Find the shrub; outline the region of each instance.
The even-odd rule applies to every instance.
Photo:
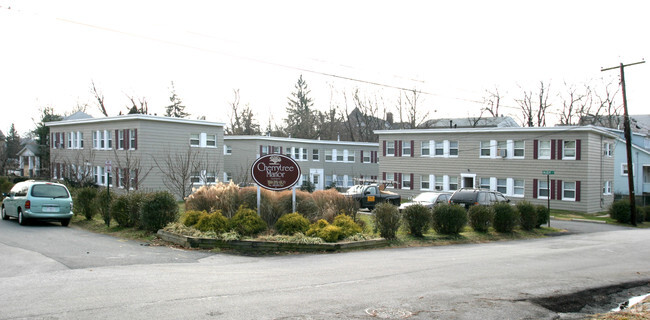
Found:
[[[619,200],[612,203],[609,209],[610,218],[614,219],[620,223],[631,223],[631,208],[629,200],[625,199],[626,200]],[[636,222],[642,222],[645,218],[642,210],[639,210],[640,207],[637,208]]]
[[[417,237],[422,237],[428,230],[431,224],[432,217],[431,210],[424,206],[419,204],[415,204],[406,208],[403,213],[403,217],[405,222],[409,229],[410,234]]]
[[[311,195],[318,209],[317,219],[330,218],[328,221],[332,221],[335,216],[342,213],[353,217],[353,220],[356,220],[356,213],[359,208],[359,203],[351,198],[347,198],[335,189],[330,189],[326,190],[320,190],[316,191]]]
[[[113,218],[118,224],[119,226],[124,227],[130,227],[134,226],[130,224],[129,200],[127,195],[121,195],[114,198],[111,207],[111,214]]]
[[[202,215],[207,215],[207,211],[201,211],[191,210],[189,211],[185,211],[180,220],[185,226],[189,227],[193,226],[197,224]]]
[[[327,242],[335,242],[342,238],[342,231],[340,227],[333,225],[329,224],[326,220],[320,218],[320,220],[310,226],[310,227],[306,234],[308,236],[314,236],[322,239]]]
[[[209,213],[203,211],[198,214],[198,220],[194,226],[194,228],[200,231],[205,232],[212,231],[216,233],[221,233],[226,231],[228,227],[228,219],[223,216],[220,211]]]
[[[186,199],[186,210],[204,211],[211,212],[221,210],[222,214],[227,217],[232,217],[235,213],[240,204],[239,193],[239,187],[231,181],[232,182],[226,183],[219,182],[214,185],[209,185],[203,186],[197,189],[190,195]]]
[[[500,203],[493,205],[494,215],[494,227],[497,232],[506,233],[512,232],[517,224],[518,218],[517,212],[514,207],[507,203]]]
[[[296,211],[301,213],[305,217],[309,219],[315,219],[318,213],[318,208],[315,203],[311,194],[307,192],[296,190]],[[277,201],[277,206],[281,214],[293,212],[293,202],[292,200],[293,196],[291,190],[288,190],[277,193],[276,199]]]
[[[268,225],[273,226],[282,214],[287,212],[281,212],[275,202],[276,197],[274,192],[261,188],[260,212],[260,216]],[[257,191],[256,187],[247,187],[239,190],[240,207],[242,205],[257,211]]]
[[[388,239],[396,239],[396,234],[400,226],[401,220],[399,211],[397,207],[389,203],[379,203],[373,211],[374,214],[375,230],[379,232],[381,237]]]
[[[156,192],[148,195],[143,201],[141,211],[141,224],[144,229],[154,232],[166,226],[168,223],[177,221],[178,217],[178,206],[174,197],[171,193],[164,191],[160,192]]]
[[[538,222],[537,211],[534,205],[527,201],[521,201],[516,204],[517,210],[519,214],[520,220],[520,224],[523,229],[529,231],[534,229]]]
[[[240,207],[233,217],[229,220],[229,229],[235,231],[243,236],[251,236],[259,233],[267,229],[267,224],[257,214],[255,210],[249,209],[241,205]]]
[[[74,208],[75,213],[82,214],[88,220],[92,220],[93,216],[96,214],[95,199],[97,195],[97,190],[94,188],[81,188],[77,193],[73,208]]]
[[[476,205],[469,208],[468,212],[469,224],[475,231],[480,232],[487,232],[489,228],[492,224],[494,219],[494,212],[491,207],[486,206],[482,205]]]
[[[436,232],[442,234],[459,234],[463,229],[467,223],[468,219],[466,210],[459,205],[454,205],[443,204],[436,206],[433,210],[433,227]]]
[[[279,218],[275,225],[275,227],[278,233],[284,235],[293,235],[297,233],[305,233],[309,228],[309,221],[298,212],[286,214]]]
[[[646,206],[642,207],[643,209],[643,210],[645,217],[645,221],[650,221],[650,206]]]
[[[106,226],[110,226],[111,215],[110,210],[114,193],[113,194],[108,191],[108,189],[103,189],[97,193],[97,195],[95,199],[96,203],[95,204],[97,209],[100,213],[106,225]]]
[[[540,205],[536,205],[535,208],[537,212],[537,219],[536,228],[540,228],[543,225],[548,223],[550,219],[550,212],[546,206]]]
[[[341,234],[338,240],[363,232],[360,226],[354,222],[354,220],[349,216],[341,214],[334,218],[333,225],[339,227],[341,230]]]
[[[130,224],[134,227],[141,227],[141,209],[146,198],[146,194],[139,192],[129,192],[127,196],[129,204],[129,216]]]

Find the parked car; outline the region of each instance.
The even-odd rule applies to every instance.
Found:
[[[449,202],[453,204],[458,204],[463,206],[467,209],[474,205],[490,205],[502,202],[510,202],[510,200],[501,193],[497,191],[482,189],[478,189],[464,188],[458,190],[453,193],[451,197]]]
[[[418,195],[409,202],[406,202],[400,205],[399,210],[402,211],[408,207],[417,204],[419,204],[431,209],[436,205],[442,203],[448,203],[450,198],[451,194],[450,192],[443,192],[437,191],[435,192],[425,192]]]
[[[30,180],[16,183],[8,194],[3,194],[6,198],[2,201],[1,216],[3,220],[9,220],[11,216],[18,219],[19,224],[24,225],[28,223],[30,219],[49,221],[58,221],[64,226],[68,226],[73,213],[73,202],[69,190],[62,184]]]

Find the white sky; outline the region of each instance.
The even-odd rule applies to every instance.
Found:
[[[327,110],[331,100],[341,102],[341,91],[351,91],[356,87],[369,96],[383,98],[390,112],[399,91],[387,87],[375,86],[324,75],[328,74],[425,91],[419,106],[435,117],[462,117],[477,115],[485,90],[497,87],[506,98],[503,105],[515,107],[523,89],[535,91],[539,81],[550,82],[553,93],[565,88],[564,82],[579,86],[601,78],[618,83],[618,70],[600,72],[600,68],[639,61],[650,56],[649,23],[646,1],[270,1],[142,1],[124,0],[102,1],[16,1],[0,0],[0,130],[6,133],[13,122],[21,134],[32,129],[42,107],[51,106],[58,113],[66,113],[78,104],[89,103],[89,114],[99,116],[90,88],[92,79],[103,94],[110,116],[127,111],[127,95],[147,98],[150,113],[163,114],[169,98],[171,80],[193,119],[205,115],[207,120],[229,123],[229,102],[233,100],[233,89],[240,89],[241,103],[250,105],[264,129],[271,116],[278,124],[284,118],[287,99],[301,73],[307,81],[317,108]],[[625,68],[630,114],[649,114],[650,63]],[[518,119],[520,112],[515,108],[503,108],[502,112]],[[556,122],[557,114],[549,114],[549,122]]]

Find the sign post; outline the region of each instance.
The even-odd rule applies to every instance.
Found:
[[[547,179],[547,185],[548,191],[547,202],[548,220],[548,227],[550,227],[550,200],[551,196],[550,191],[551,193],[550,179],[550,175],[554,175],[555,174],[554,170],[543,170],[541,174],[546,175]]]
[[[300,167],[295,160],[287,156],[280,154],[271,154],[262,156],[255,161],[251,167],[251,176],[258,186],[258,215],[260,212],[260,200],[261,196],[259,187],[274,191],[279,191],[292,188],[299,180],[301,176],[301,172]],[[295,189],[294,187],[292,199],[294,211],[295,213]]]

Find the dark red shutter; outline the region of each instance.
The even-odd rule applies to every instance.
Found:
[[[549,195],[552,200],[556,199],[556,195],[555,190],[556,190],[555,185],[555,180],[550,180],[550,186],[548,186],[549,190]]]
[[[393,155],[397,157],[398,155],[399,157],[399,141],[395,140],[394,143],[395,148],[394,149],[394,153]]]
[[[556,159],[556,140],[551,140],[551,159],[554,160]]]
[[[411,157],[414,157],[414,140],[412,140],[410,141],[411,145]]]
[[[560,160],[563,158],[563,140],[559,139],[557,141],[557,159]]]
[[[134,149],[137,149],[138,142],[138,138],[137,129],[138,128],[134,129]]]
[[[114,142],[114,149],[119,149],[119,136],[118,134],[119,130],[115,130],[115,134],[113,144]]]
[[[581,141],[582,140],[578,139],[576,141],[576,160],[581,160]]]
[[[361,150],[360,153],[360,163],[363,163],[363,150]]]
[[[538,179],[533,179],[533,198],[537,199],[538,197]]]
[[[382,175],[382,180],[385,181],[386,179],[386,172],[383,172]]]
[[[403,145],[403,141],[399,140],[398,143],[399,141],[399,149],[398,154],[399,152],[399,157],[402,157],[403,155],[403,149],[402,151]]]
[[[280,146],[279,151],[280,154],[283,154],[283,148],[284,147]]]
[[[581,182],[582,181],[576,181],[575,188],[575,201],[579,202],[580,200]]]
[[[263,154],[263,147],[261,144],[259,147],[259,156],[261,157]]]
[[[559,200],[562,200],[562,191],[563,193],[562,186],[562,180],[557,180],[557,194],[556,198]]]
[[[410,175],[410,189],[413,190],[414,188],[414,175],[412,172]]]
[[[386,149],[387,149],[386,145],[386,141],[384,139],[383,144],[383,156],[386,156]]]
[[[538,159],[538,145],[539,141],[538,140],[534,140],[533,153],[534,159]]]

